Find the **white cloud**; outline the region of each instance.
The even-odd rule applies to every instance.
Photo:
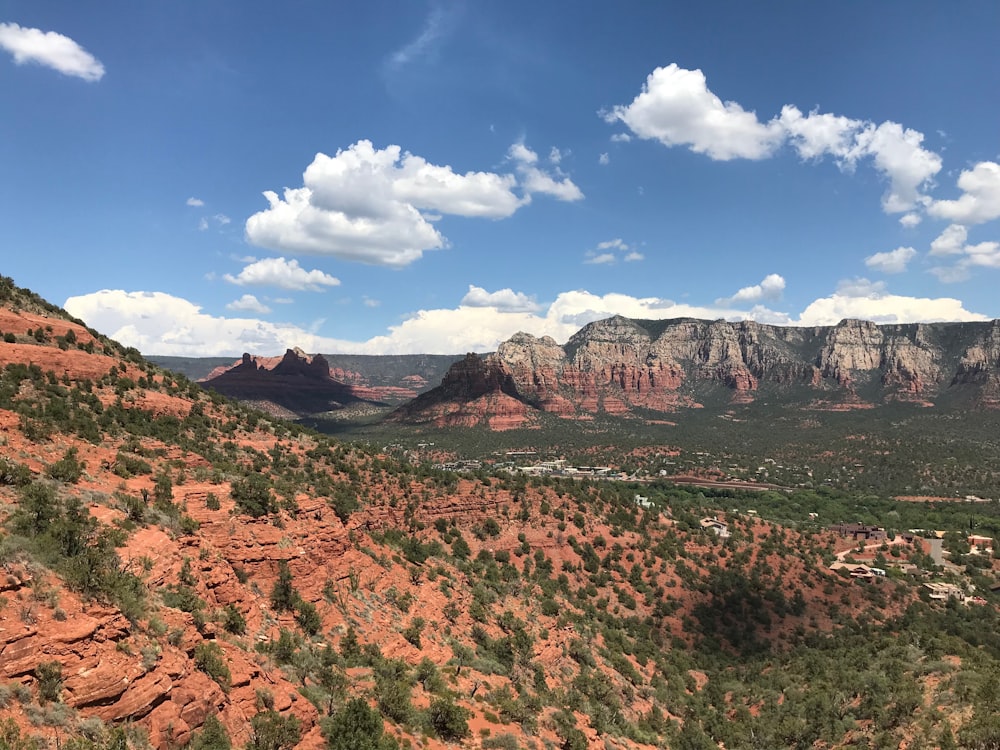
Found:
[[[605,250],[612,249],[624,251],[628,250],[629,248],[628,244],[624,242],[621,238],[615,238],[611,240],[599,242],[597,245],[597,250]]]
[[[516,292],[509,288],[505,288],[491,293],[478,286],[470,285],[467,293],[460,302],[460,306],[473,307],[488,307],[504,312],[536,312],[541,309],[535,298],[521,292]]]
[[[227,309],[235,311],[250,312],[261,314],[266,314],[271,312],[271,308],[262,303],[253,294],[244,294],[242,297],[226,305]]]
[[[196,197],[189,197],[186,202],[186,205],[192,207],[202,207],[205,205],[204,201]]]
[[[921,190],[930,185],[933,178],[940,170],[942,162],[940,156],[921,147],[924,135],[912,129],[904,129],[900,124],[886,121],[874,128],[869,123],[858,137],[858,147],[864,154],[872,156],[877,170],[883,173],[890,180],[890,187],[883,199],[883,208],[886,213],[906,212],[924,202]]]
[[[209,227],[209,223],[207,218],[203,217],[199,219],[198,228],[199,231],[206,231]]]
[[[722,305],[737,305],[748,302],[757,302],[763,300],[779,300],[786,285],[785,279],[779,274],[772,273],[768,275],[758,284],[741,288],[731,297],[718,299],[715,304]]]
[[[888,120],[880,124],[816,111],[805,115],[794,105],[785,105],[779,115],[764,123],[736,102],[724,102],[707,87],[705,76],[700,70],[687,70],[673,64],[655,69],[648,77],[640,94],[628,105],[619,105],[601,114],[608,123],[624,122],[638,137],[657,140],[669,147],[683,146],[716,160],[745,159],[763,159],[774,155],[785,142],[790,142],[802,159],[817,160],[830,155],[842,169],[852,170],[861,158],[870,158],[874,166],[890,183],[883,199],[883,208],[888,214],[908,211],[928,201],[922,191],[931,185],[934,177],[941,169],[941,156],[922,147],[924,134]]]
[[[884,285],[862,279],[846,282],[833,294],[813,302],[797,317],[756,304],[749,312],[718,305],[688,305],[658,298],[637,298],[620,294],[596,295],[583,290],[563,292],[545,310],[517,311],[498,306],[472,306],[460,303],[457,307],[416,311],[383,334],[360,342],[324,337],[291,324],[273,323],[252,318],[224,318],[205,314],[197,304],[160,292],[131,292],[107,290],[68,299],[64,305],[66,310],[116,339],[147,354],[202,356],[237,356],[244,351],[272,355],[295,345],[309,352],[379,354],[428,353],[459,354],[469,351],[489,351],[520,330],[537,336],[548,335],[563,343],[584,324],[618,314],[639,319],[697,318],[739,320],[750,319],[773,324],[811,326],[832,325],[847,317],[889,322],[912,322],[942,320],[987,320],[986,316],[967,311],[959,300],[947,298],[925,299],[887,294]],[[495,302],[503,303],[509,297],[497,292]],[[484,292],[475,295],[485,300],[491,294]]]
[[[246,222],[246,238],[254,244],[285,252],[314,253],[377,265],[401,268],[419,259],[425,251],[447,247],[447,240],[432,223],[443,215],[503,219],[531,201],[531,193],[548,193],[561,200],[578,200],[584,196],[569,178],[559,173],[555,177],[536,166],[537,155],[521,143],[513,145],[509,153],[521,178],[487,172],[456,173],[450,166],[437,166],[394,145],[376,150],[369,140],[361,140],[331,157],[320,152],[306,169],[302,188],[286,188],[282,197],[270,190],[263,193],[271,207],[252,216]]]
[[[627,133],[616,133],[611,135],[610,140],[617,143],[627,143],[632,140],[631,136]]]
[[[964,255],[964,264],[996,268],[1000,266],[1000,243],[993,241],[987,241],[972,245],[967,244],[967,231],[965,227],[953,224],[944,230],[941,235],[932,242],[930,254],[938,256],[943,255]]]
[[[387,61],[387,65],[392,68],[399,68],[431,55],[440,41],[447,36],[454,24],[454,17],[447,13],[445,8],[439,5],[433,7],[419,35],[414,39],[390,55]]]
[[[616,263],[619,259],[625,262],[635,262],[644,260],[645,256],[641,253],[633,249],[630,245],[620,238],[615,238],[610,240],[599,242],[594,249],[586,252],[584,263],[597,265],[612,264]]]
[[[848,295],[839,290],[836,294],[811,302],[798,318],[797,325],[818,326],[833,325],[846,318],[869,320],[878,323],[892,323],[989,320],[988,316],[967,311],[960,300],[949,298],[918,298],[879,293],[864,295]]]
[[[939,266],[929,269],[943,283],[952,283],[967,280],[971,275],[972,268],[1000,268],[1000,242],[986,241],[971,245],[967,243],[968,231],[965,226],[958,224],[951,224],[931,244],[930,257],[958,257],[952,266]]]
[[[904,228],[911,228],[915,227],[921,223],[922,219],[919,213],[910,212],[912,213],[907,213],[900,217],[899,222]]]
[[[599,164],[603,166],[604,165],[608,165],[610,162],[610,158],[608,153],[604,152],[599,155]]]
[[[363,302],[364,306],[371,308],[375,308],[380,306],[381,304],[380,300],[368,297],[369,296],[363,296]]]
[[[755,113],[746,111],[736,102],[724,102],[707,88],[705,77],[701,70],[685,70],[674,63],[664,67],[658,67],[648,76],[640,94],[628,105],[619,105],[601,114],[608,123],[622,121],[635,134],[642,138],[658,140],[666,146],[687,146],[694,152],[707,154],[711,159],[726,160],[737,158],[760,159],[770,156],[783,140],[784,134],[780,127],[759,122]]]
[[[56,32],[45,32],[35,28],[22,27],[15,23],[0,23],[0,47],[11,53],[16,64],[20,65],[32,63],[51,68],[65,75],[77,77],[90,82],[99,81],[105,74],[104,65],[71,38]]]
[[[319,270],[307,270],[301,267],[296,259],[287,260],[283,257],[258,260],[244,267],[236,277],[226,273],[223,277],[227,282],[242,286],[272,286],[288,290],[309,291],[321,291],[323,287],[340,286],[340,280]]]
[[[227,225],[231,223],[231,219],[227,215],[220,213],[213,215],[213,219],[221,226]]]
[[[520,183],[525,195],[525,201],[530,200],[531,195],[535,193],[548,194],[562,201],[571,202],[581,200],[584,196],[581,190],[556,165],[552,173],[545,171],[537,166],[538,160],[538,155],[522,143],[515,143],[510,147],[508,155],[515,163],[516,170],[520,176]]]
[[[886,294],[887,286],[884,281],[872,281],[864,277],[858,277],[851,279],[843,279],[838,282],[835,296],[844,297],[871,298],[870,299],[880,298]]]
[[[558,164],[561,162],[564,155],[557,147],[554,146],[550,148],[549,159],[550,163],[554,164]]]
[[[963,254],[967,238],[967,228],[958,224],[952,224],[945,229],[931,244],[930,255],[935,256],[958,255]]]
[[[891,274],[900,273],[906,270],[908,263],[917,255],[917,251],[911,247],[900,247],[892,251],[879,252],[865,258],[865,262],[866,266],[884,273]]]
[[[187,300],[160,292],[127,292],[120,290],[104,290],[91,294],[69,298],[63,306],[96,328],[124,344],[134,346],[144,353],[183,356],[237,356],[243,352],[278,354],[288,348],[298,346],[307,352],[332,351],[333,341],[309,333],[294,325],[268,322],[253,318],[225,318],[204,314],[199,306]]]
[[[963,170],[957,182],[963,193],[957,200],[947,200],[933,201],[927,211],[933,216],[964,224],[978,224],[1000,217],[1000,165],[994,162],[980,162],[971,170]]]
[[[946,284],[962,282],[969,279],[971,274],[967,266],[961,264],[957,264],[952,266],[939,266],[930,268],[929,272],[938,278],[939,281]]]

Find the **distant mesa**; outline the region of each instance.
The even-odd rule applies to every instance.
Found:
[[[360,402],[380,403],[367,395],[359,395],[354,387],[331,377],[329,364],[322,354],[310,355],[297,348],[287,350],[282,357],[257,357],[245,352],[240,361],[229,368],[213,374],[203,382],[204,386],[232,398],[252,403],[265,411],[278,416],[303,416],[335,411]]]
[[[296,347],[288,350],[282,356],[270,357],[244,353],[241,359],[216,367],[199,379],[204,386],[230,397],[253,404],[275,416],[298,418],[318,415],[354,406],[386,409],[410,401],[439,381],[456,357],[441,355],[311,355]],[[158,358],[163,366],[179,368],[182,364],[197,378],[197,360],[179,360],[171,358]]]
[[[985,322],[878,325],[867,321],[845,319],[835,326],[803,328],[773,326],[750,321],[734,322],[689,319],[637,320],[617,316],[587,325],[560,347],[552,338],[519,333],[502,343],[496,352],[482,357],[471,355],[453,365],[441,384],[396,410],[390,418],[401,422],[502,428],[535,426],[545,413],[571,419],[587,419],[599,414],[646,419],[653,413],[699,408],[708,404],[741,404],[764,398],[778,406],[815,410],[869,409],[899,401],[930,408],[997,408],[1000,404],[1000,321]]]

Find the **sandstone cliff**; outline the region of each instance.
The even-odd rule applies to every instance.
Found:
[[[550,338],[518,333],[482,359],[472,355],[455,365],[440,385],[393,414],[399,420],[455,424],[454,415],[461,414],[460,424],[487,423],[498,415],[489,409],[495,401],[509,414],[517,410],[511,399],[522,405],[518,424],[530,423],[543,411],[570,418],[596,414],[625,415],[639,410],[672,411],[721,398],[736,403],[752,401],[763,392],[790,403],[823,403],[838,408],[869,407],[897,399],[932,406],[955,395],[988,406],[997,404],[1000,391],[1000,322],[881,325],[866,321],[845,320],[835,326],[807,328],[782,327],[750,322],[687,320],[642,321],[617,316],[586,325],[562,347]]]

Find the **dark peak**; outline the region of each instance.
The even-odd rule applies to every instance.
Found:
[[[273,369],[274,375],[299,375],[314,378],[329,378],[329,362],[320,354],[310,356],[297,347],[287,350],[282,359]]]

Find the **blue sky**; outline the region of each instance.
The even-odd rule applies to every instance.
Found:
[[[643,318],[694,316],[804,325],[832,324],[846,316],[891,321],[984,319],[1000,317],[1000,60],[995,51],[1000,9],[996,2],[697,3],[603,2],[264,2],[161,3],[0,1],[0,208],[4,237],[0,271],[147,354],[229,355],[278,352],[295,345],[308,351],[379,353],[487,351],[518,330],[563,341],[584,323],[616,313]]]

